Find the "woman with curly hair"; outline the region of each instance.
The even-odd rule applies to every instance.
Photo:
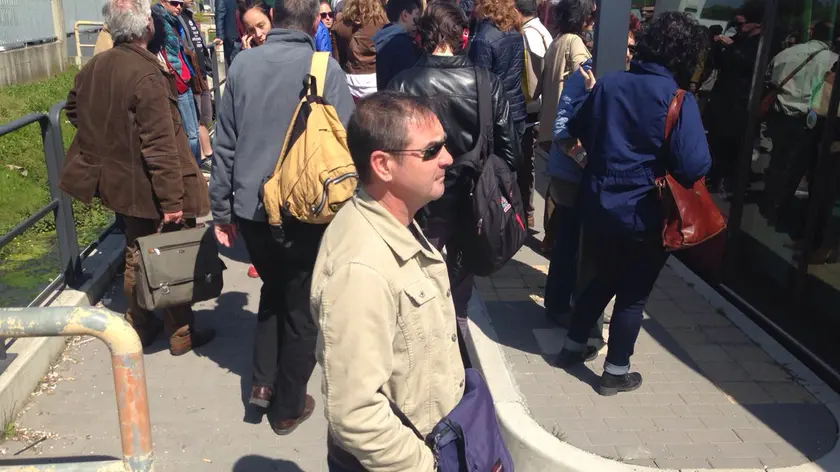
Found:
[[[469,46],[468,55],[475,65],[485,68],[501,78],[510,106],[510,113],[518,136],[522,135],[525,129],[526,111],[525,96],[522,89],[521,80],[524,64],[524,41],[522,35],[520,18],[514,0],[478,0],[475,4],[473,16],[477,22],[473,31],[474,35]]]
[[[595,359],[598,349],[587,345],[588,335],[611,299],[616,298],[610,325],[608,349],[598,390],[601,396],[636,390],[642,383],[641,374],[630,371],[630,360],[641,325],[643,309],[667,257],[661,240],[662,209],[654,181],[667,173],[688,189],[710,170],[711,159],[697,103],[691,94],[686,93],[670,138],[665,140],[665,124],[671,102],[679,88],[687,84],[708,40],[696,21],[684,13],[669,12],[658,16],[637,35],[634,58],[628,70],[603,76],[568,123],[569,134],[581,142],[588,155],[578,200],[584,231],[584,254],[591,258],[594,276],[578,298],[568,334],[555,364],[563,368]]]
[[[342,12],[337,16],[333,28],[335,36],[335,47],[333,54],[347,75],[348,85],[353,96],[358,99],[377,91],[376,74],[376,54],[375,47],[372,37],[388,20],[380,0],[346,0]]]
[[[463,218],[459,211],[467,201],[470,187],[461,177],[459,166],[460,158],[474,147],[479,135],[477,73],[482,73],[489,82],[494,124],[493,133],[494,153],[506,161],[513,169],[517,169],[521,160],[520,150],[513,126],[503,85],[497,76],[477,68],[462,52],[464,31],[467,27],[467,20],[461,9],[454,4],[435,1],[430,4],[417,22],[425,55],[412,67],[402,72],[390,81],[388,88],[413,95],[429,98],[440,121],[447,133],[446,148],[454,158],[454,164],[447,169],[445,180],[445,192],[442,198],[428,205],[418,219],[426,235],[438,249],[447,248],[447,261],[452,290],[452,298],[462,331],[466,328],[467,304],[472,293],[473,277],[458,267],[459,251],[454,237]]]

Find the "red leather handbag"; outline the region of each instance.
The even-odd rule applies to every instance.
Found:
[[[656,180],[658,190],[664,213],[662,234],[663,246],[668,252],[689,248],[702,243],[720,234],[726,227],[726,223],[721,213],[712,199],[705,185],[705,179],[701,178],[689,188],[684,187],[667,172],[665,176]],[[679,89],[671,101],[666,119],[665,134],[665,146],[668,146],[670,135],[678,119],[686,90]]]

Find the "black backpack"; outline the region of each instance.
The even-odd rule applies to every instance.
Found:
[[[478,93],[478,113],[480,134],[473,149],[464,154],[459,160],[469,174],[471,189],[461,234],[462,246],[462,264],[465,269],[478,276],[489,276],[506,264],[520,250],[528,236],[528,231],[524,223],[524,209],[516,174],[503,159],[493,154],[493,132],[492,99],[488,72],[476,67],[476,78]]]

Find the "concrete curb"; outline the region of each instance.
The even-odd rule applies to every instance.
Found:
[[[37,338],[17,338],[8,351],[18,355],[11,364],[0,376],[0,424],[4,425],[14,418],[26,405],[30,396],[53,363],[64,350],[66,337],[41,337]],[[63,289],[42,306],[88,306],[94,304],[109,286],[124,259],[123,251],[124,239],[122,235],[110,235],[84,260],[83,272],[92,274],[79,290]]]
[[[541,427],[531,416],[502,350],[483,301],[475,290],[469,304],[469,331],[466,337],[467,347],[473,366],[482,372],[492,393],[501,430],[517,469],[529,472],[695,472],[713,470],[717,472],[819,472],[840,470],[840,443],[836,443],[833,449],[815,462],[792,467],[757,469],[662,469],[625,464],[589,453],[562,441]],[[667,265],[714,306],[722,310],[730,320],[759,345],[775,360],[805,380],[800,383],[825,404],[840,426],[840,397],[789,352],[690,270],[672,256]]]

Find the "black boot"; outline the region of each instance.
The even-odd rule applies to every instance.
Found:
[[[563,348],[555,360],[554,365],[560,368],[567,368],[593,360],[597,357],[598,350],[593,346],[586,346],[585,351],[573,351]]]
[[[641,374],[634,372],[621,375],[614,375],[604,372],[601,378],[598,393],[603,396],[610,396],[615,395],[620,392],[629,392],[638,389],[642,384],[642,378]]]

